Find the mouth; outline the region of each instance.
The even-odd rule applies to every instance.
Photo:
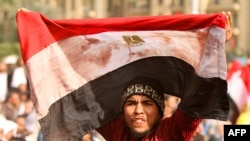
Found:
[[[147,121],[143,118],[132,118],[132,120],[131,120],[134,125],[140,125],[145,123]]]

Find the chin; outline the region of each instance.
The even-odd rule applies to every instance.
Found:
[[[143,130],[131,129],[132,134],[133,134],[135,137],[140,138],[148,134],[149,132],[149,130]]]

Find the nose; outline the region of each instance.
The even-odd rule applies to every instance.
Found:
[[[134,110],[135,114],[139,114],[143,113],[143,107],[141,103],[137,103],[136,107],[135,108],[135,112]]]

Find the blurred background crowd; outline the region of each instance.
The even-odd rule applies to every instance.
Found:
[[[228,93],[230,100],[230,113],[227,121],[209,120],[211,119],[204,120],[200,125],[194,137],[194,141],[223,141],[223,128],[225,124],[250,124],[250,62],[249,60],[250,50],[249,46],[250,28],[248,24],[250,20],[250,1],[246,0],[35,0],[0,0],[0,29],[1,33],[0,40],[0,141],[15,141],[19,140],[28,141],[42,141],[42,136],[39,125],[30,95],[29,82],[25,66],[20,53],[15,16],[17,9],[23,7],[33,11],[41,12],[49,18],[58,19],[71,19],[117,17],[139,16],[160,15],[187,14],[194,14],[217,13],[224,11],[231,11],[233,19],[233,36],[226,44],[226,52],[228,64]],[[166,94],[166,101],[165,118],[171,116],[177,107],[181,99]],[[83,141],[104,141],[97,132],[93,132],[83,137]]]

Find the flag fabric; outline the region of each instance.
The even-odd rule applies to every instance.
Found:
[[[242,67],[242,66],[239,60],[237,60],[237,59],[233,61],[228,63],[228,67],[229,67],[227,75],[227,80],[230,80],[232,75],[237,71],[241,69]]]
[[[241,76],[244,83],[248,92],[247,94],[250,94],[249,91],[250,93],[250,64],[245,65],[243,68],[242,66],[242,71]]]
[[[250,87],[249,78],[249,74],[250,70],[249,69],[249,65],[243,66],[236,60],[235,60],[232,65],[232,66],[228,71],[230,75],[229,74],[227,78],[228,86],[228,91],[229,95],[234,103],[236,104],[238,112],[240,112],[245,104],[247,103],[247,100],[249,96]]]
[[[226,120],[228,115],[229,107],[227,93],[227,84],[226,80],[227,72],[225,52],[225,25],[226,17],[222,14],[178,15],[161,16],[129,17],[94,19],[74,19],[52,20],[37,12],[29,12],[19,11],[17,14],[17,24],[22,56],[26,66],[30,83],[31,97],[41,126],[45,141],[64,140],[72,141],[78,139],[91,130],[97,128],[110,121],[119,115],[121,111],[121,97],[124,85],[133,77],[139,75],[148,76],[156,79],[163,83],[165,92],[182,98],[179,109],[183,112],[195,117],[210,118],[215,119]]]
[[[228,69],[227,78],[228,86],[229,102],[230,104],[229,119],[233,125],[234,124],[235,124],[239,115],[240,115],[240,111],[243,103],[244,103],[244,95],[247,93],[246,88],[240,76],[241,72],[242,66],[239,60],[235,60],[231,62],[228,62]]]
[[[243,112],[247,109],[247,105],[249,105],[250,93],[250,84],[249,80],[250,76],[250,66],[249,64],[243,65],[237,59],[232,62],[232,66],[229,68],[227,77],[228,87],[228,93],[230,97],[230,102],[232,103],[230,108],[231,114],[230,114],[233,118],[234,123],[236,124],[236,121],[242,113]]]

